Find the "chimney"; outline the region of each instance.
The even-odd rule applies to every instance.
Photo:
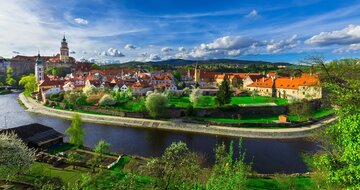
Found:
[[[293,80],[293,77],[291,75],[290,80]]]
[[[265,78],[263,76],[262,80],[263,78],[262,82],[265,82]]]

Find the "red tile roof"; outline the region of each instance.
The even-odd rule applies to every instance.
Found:
[[[268,88],[272,88],[274,83],[274,80],[271,78],[267,78],[263,77],[253,83],[247,86],[250,87],[257,87]]]

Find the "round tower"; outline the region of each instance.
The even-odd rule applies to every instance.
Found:
[[[65,36],[65,34],[61,43],[60,52],[60,60],[64,62],[67,62],[69,58],[69,51],[68,44],[66,40]]]
[[[199,64],[196,64],[194,74],[194,81],[196,82],[200,82],[200,68]]]
[[[38,83],[42,80],[44,80],[44,67],[43,63],[41,59],[40,53],[38,53],[35,65],[35,74],[37,83]]]

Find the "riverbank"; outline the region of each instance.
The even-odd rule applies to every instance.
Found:
[[[83,113],[79,113],[81,116],[84,122],[96,123],[114,125],[128,127],[133,127],[157,129],[166,130],[181,131],[195,133],[207,134],[223,136],[255,138],[274,139],[287,139],[302,138],[312,136],[312,135],[337,119],[335,116],[315,123],[311,125],[297,128],[271,129],[243,128],[226,127],[222,126],[200,124],[190,123],[186,123],[176,119],[168,121],[164,121],[148,119],[143,119],[111,116]],[[67,119],[70,120],[74,112],[70,111],[60,110],[55,109],[44,106],[38,103],[35,100],[25,97],[22,92],[19,96],[20,101],[22,102],[29,112]]]

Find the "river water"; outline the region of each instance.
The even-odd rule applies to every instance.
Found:
[[[98,141],[102,139],[111,144],[111,150],[116,152],[144,156],[158,156],[173,142],[181,141],[186,142],[189,148],[198,153],[204,158],[205,164],[209,165],[214,162],[214,155],[213,151],[216,145],[223,142],[228,145],[232,140],[234,143],[234,152],[238,153],[238,147],[239,139],[221,136],[197,134],[182,132],[177,132],[154,129],[133,128],[89,123],[84,123],[83,127],[86,133],[85,142],[85,146],[93,147]],[[242,146],[246,153],[246,162],[252,162],[252,166],[255,171],[261,173],[291,173],[296,172],[298,173],[307,172],[307,168],[302,160],[301,155],[305,152],[312,152],[318,149],[316,144],[305,139],[283,140],[251,139],[244,137]],[[62,119],[45,116],[27,112],[18,104],[17,100],[18,94],[15,93],[7,95],[0,95],[0,128],[10,128],[32,123],[40,123],[52,127],[60,132],[64,132],[70,124],[70,121]]]

